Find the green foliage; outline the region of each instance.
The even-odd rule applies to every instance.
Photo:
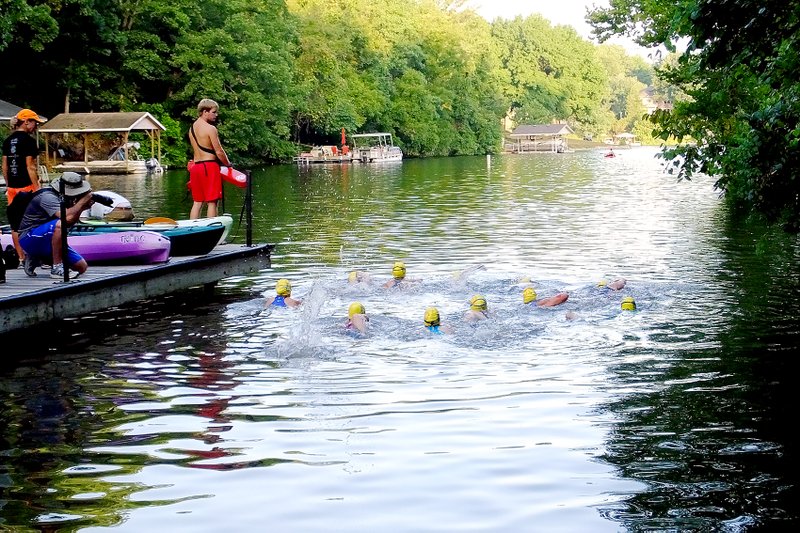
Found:
[[[53,117],[60,112],[147,110],[168,127],[161,140],[165,163],[182,166],[188,151],[186,134],[201,98],[212,98],[220,104],[220,137],[229,154],[240,165],[286,160],[297,153],[297,143],[339,143],[341,133],[389,131],[408,156],[431,156],[494,153],[502,147],[502,121],[510,112],[517,123],[566,121],[582,131],[605,133],[614,128],[640,128],[642,109],[636,105],[635,88],[652,80],[652,70],[640,60],[617,54],[621,70],[571,28],[552,25],[538,16],[488,23],[467,8],[465,0],[211,0],[125,0],[0,0],[0,61],[8,75],[0,79],[0,97]]]
[[[53,41],[58,34],[58,22],[54,17],[50,6],[45,3],[34,3],[24,0],[0,0],[0,53],[13,45],[28,47],[37,52],[41,52],[47,44]]]
[[[674,42],[681,40],[687,43],[686,51],[660,67],[661,77],[684,92],[685,98],[678,100],[672,112],[659,112],[651,118],[661,139],[675,138],[682,144],[664,151],[665,158],[679,157],[682,162],[675,170],[680,179],[690,179],[697,171],[712,175],[730,203],[766,217],[768,221],[780,223],[791,232],[800,232],[800,192],[797,169],[800,162],[800,65],[797,52],[800,41],[800,3],[774,0],[727,0],[716,2],[701,0],[683,0],[677,3],[656,3],[645,0],[611,0],[609,8],[596,10],[590,18],[599,35],[606,37],[618,33],[632,35],[643,45],[663,44],[674,51]]]
[[[394,133],[399,145],[410,155],[443,155],[490,152],[497,149],[501,137],[499,119],[505,108],[500,99],[488,25],[472,13],[458,13],[425,1],[415,3],[414,9],[409,9],[409,2],[398,0],[373,1],[357,0],[341,3],[311,0],[288,3],[300,22],[301,52],[297,62],[299,87],[303,94],[294,116],[295,136],[327,143],[337,142],[342,126],[348,131],[386,131]],[[471,35],[470,41],[465,43],[464,35]]]
[[[511,112],[518,123],[548,123],[554,119],[574,124],[591,124],[597,120],[597,109],[606,96],[608,76],[598,63],[592,46],[580,38],[573,29],[561,26],[554,28],[541,16],[535,15],[524,19],[520,17],[510,21],[498,20],[492,24],[493,35],[497,42],[502,68],[507,71],[504,93],[510,101]]]

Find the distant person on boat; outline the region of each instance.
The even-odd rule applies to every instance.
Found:
[[[439,312],[437,308],[433,307],[429,307],[425,310],[424,317],[424,326],[426,330],[434,334],[446,334],[453,333],[453,330],[449,326],[441,324]]]
[[[33,277],[37,276],[35,269],[42,264],[52,264],[50,276],[57,279],[64,279],[64,262],[70,270],[76,271],[78,276],[85,273],[88,267],[86,260],[71,247],[67,247],[65,259],[62,255],[62,232],[79,221],[80,213],[91,207],[94,202],[91,186],[83,176],[74,172],[64,172],[61,177],[51,182],[51,186],[43,188],[31,198],[22,218],[19,229],[21,245],[25,252],[23,265],[26,275]],[[64,191],[64,201],[66,208],[66,221],[61,220],[61,204],[60,191],[63,184]]]
[[[22,109],[11,119],[10,124],[13,131],[4,141],[2,147],[2,171],[7,187],[6,193],[7,205],[11,205],[17,193],[25,191],[33,192],[40,188],[40,180],[38,174],[38,159],[39,149],[36,141],[32,136],[39,124],[47,122],[31,109]],[[12,228],[12,239],[20,261],[24,261],[25,253],[19,243],[19,234],[16,228]]]
[[[615,157],[615,152],[614,154],[613,148],[609,148],[609,152],[607,152],[604,157],[611,158]]]
[[[488,318],[488,307],[487,302],[484,296],[476,293],[470,300],[470,309],[465,312],[464,319],[467,322],[476,322],[484,320]]]
[[[288,279],[279,279],[276,283],[275,289],[276,291],[276,295],[272,297],[268,297],[265,302],[265,307],[287,307],[294,308],[299,307],[302,303],[302,301],[291,297],[292,287]]]
[[[561,292],[553,296],[537,300],[537,294],[533,287],[526,287],[523,291],[523,301],[525,305],[535,302],[536,306],[541,307],[553,307],[562,304],[568,300],[568,292]]]
[[[197,106],[199,115],[190,128],[189,137],[190,143],[193,149],[193,165],[190,171],[190,186],[193,202],[189,219],[195,219],[200,218],[203,205],[207,206],[207,217],[217,217],[217,205],[222,195],[222,179],[220,171],[220,165],[231,167],[231,163],[221,144],[216,126],[219,107],[215,101],[210,99],[202,99]]]
[[[366,334],[368,326],[369,318],[366,314],[364,305],[360,302],[352,302],[348,309],[348,319],[344,326],[348,332]]]
[[[401,261],[397,261],[393,264],[392,273],[392,279],[388,280],[383,286],[384,288],[401,287],[411,283],[419,282],[419,280],[410,279],[406,279],[406,265]]]

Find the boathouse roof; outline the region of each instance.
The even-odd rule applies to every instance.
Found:
[[[535,124],[533,125],[520,125],[511,132],[510,137],[525,137],[548,136],[552,136],[565,135],[575,133],[568,124]]]
[[[0,121],[7,121],[16,116],[18,112],[24,108],[11,103],[0,99]],[[40,114],[39,115],[46,120],[47,118]]]
[[[4,121],[9,120],[17,114],[22,108],[3,100],[0,100],[0,120]]]
[[[107,112],[105,113],[66,113],[60,114],[39,127],[39,131],[43,133],[92,133],[115,132],[148,131],[156,130],[165,131],[165,127],[148,112]]]

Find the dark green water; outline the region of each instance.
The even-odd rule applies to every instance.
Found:
[[[14,530],[234,531],[245,530],[304,531],[733,531],[793,529],[798,524],[793,359],[798,350],[800,286],[797,239],[728,216],[709,180],[678,184],[663,171],[652,150],[641,147],[607,161],[600,152],[415,160],[387,166],[275,167],[254,172],[254,240],[276,244],[271,268],[253,277],[225,280],[212,300],[194,292],[43,327],[26,347],[3,347],[0,526]],[[138,216],[186,217],[185,171],[150,177],[90,177],[95,189],[109,188],[131,199]],[[520,277],[528,277],[541,297],[567,290],[570,299],[561,307],[532,309],[522,305]],[[278,278],[289,278],[303,305],[299,310],[262,309]],[[347,308],[354,299],[363,302],[371,319],[369,335],[357,339],[342,331]],[[435,304],[455,334],[433,338],[421,329],[423,310]],[[395,260],[402,260],[418,283],[407,290],[382,290]],[[488,300],[490,320],[469,326],[460,318],[477,292]],[[242,203],[240,190],[226,187],[225,210],[238,218]],[[370,271],[375,284],[348,286],[347,273],[354,269]],[[598,279],[627,278],[620,294],[597,289]],[[452,272],[479,264],[485,267],[459,281]],[[621,297],[635,297],[637,312],[622,312]],[[244,228],[234,227],[235,241],[244,241]]]

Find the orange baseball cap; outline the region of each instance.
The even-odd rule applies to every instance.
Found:
[[[37,122],[42,123],[46,122],[46,120],[41,118],[38,114],[33,111],[29,109],[23,109],[17,113],[16,118],[20,120],[33,120]]]

